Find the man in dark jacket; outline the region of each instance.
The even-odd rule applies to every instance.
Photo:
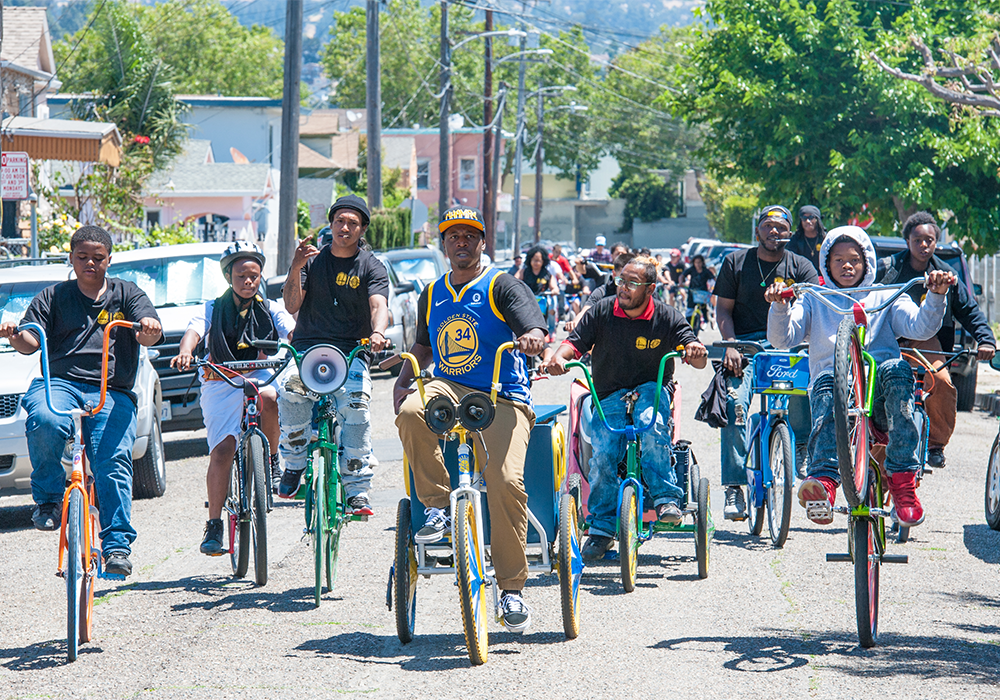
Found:
[[[909,250],[879,260],[875,281],[884,284],[900,284],[924,275],[929,270],[951,270],[950,266],[934,254],[941,229],[932,215],[926,212],[919,212],[906,219],[902,233]],[[974,337],[978,345],[978,360],[989,361],[996,352],[996,341],[984,315],[964,284],[951,286],[948,294],[942,327],[936,336],[926,341],[900,340],[901,346],[927,350],[951,352],[954,344],[956,319]],[[945,467],[944,447],[948,444],[955,427],[957,408],[957,392],[946,367],[934,373],[933,389],[925,395],[925,407],[930,424],[928,466]],[[918,285],[908,292],[919,305],[926,290]]]

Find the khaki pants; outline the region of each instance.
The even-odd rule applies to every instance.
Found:
[[[488,465],[479,438],[473,440],[477,464],[486,466],[484,475],[490,512],[492,561],[501,590],[522,590],[528,571],[525,549],[527,533],[527,498],[523,478],[527,447],[535,416],[530,406],[498,398],[495,420],[482,434],[489,454]],[[451,486],[437,435],[431,432],[424,421],[423,407],[419,394],[415,392],[406,398],[396,419],[403,448],[414,476],[416,495],[425,506],[443,509],[448,508]],[[457,403],[472,390],[447,380],[433,379],[425,384],[426,400],[443,394]]]
[[[957,413],[957,393],[947,367],[934,372],[928,371],[925,377],[925,388],[933,387],[932,391],[925,391],[924,403],[929,423],[929,446],[934,447],[943,447],[948,444],[955,428]],[[904,339],[900,341],[900,346],[904,349],[908,347],[923,350],[941,351],[941,346],[937,336],[928,340],[918,341]],[[936,368],[941,364],[939,355],[929,355],[925,358]],[[911,366],[917,367],[916,362],[910,361]]]

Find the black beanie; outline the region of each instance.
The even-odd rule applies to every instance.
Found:
[[[335,212],[340,209],[350,209],[356,211],[361,217],[363,226],[368,226],[370,219],[370,213],[365,201],[360,197],[354,194],[350,194],[337,199],[334,204],[330,207],[327,218],[329,222],[332,222]]]

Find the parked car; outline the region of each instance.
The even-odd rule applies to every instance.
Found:
[[[388,250],[379,254],[392,265],[400,281],[415,282],[418,293],[429,284],[440,277],[450,269],[450,265],[444,255],[438,247],[427,247],[408,249],[401,248]]]
[[[974,408],[978,371],[978,363],[975,353],[953,364],[950,371],[953,383],[957,391],[957,400],[958,410],[970,411]],[[972,283],[971,276],[964,253],[958,244],[952,243],[938,243],[935,254],[951,267],[958,276],[959,284],[965,285],[970,296],[974,298],[981,294],[981,287]],[[886,237],[871,237],[878,258],[887,257],[908,249],[906,242],[903,238]],[[956,322],[954,349],[964,348],[975,351],[977,343],[971,334]]]
[[[415,340],[416,334],[416,317],[418,297],[415,284],[410,281],[403,281],[397,276],[392,264],[381,252],[375,254],[386,268],[389,279],[389,290],[388,305],[390,318],[385,337],[395,345],[395,350],[384,352],[378,360],[405,349],[408,350]],[[267,279],[266,283],[267,297],[274,300],[281,300],[283,287],[286,280],[286,274]],[[400,364],[393,368],[392,372],[398,375]]]
[[[195,369],[180,372],[170,366],[170,360],[178,353],[180,341],[191,318],[204,302],[217,298],[228,287],[219,265],[222,254],[231,243],[214,242],[177,245],[118,252],[113,255],[108,274],[134,282],[148,295],[156,308],[163,327],[164,343],[158,347],[159,355],[153,363],[162,385],[162,423],[164,431],[195,430],[204,426],[199,399],[200,387]]]
[[[39,354],[21,355],[5,340],[0,340],[0,358],[4,371],[0,377],[0,496],[30,493],[31,464],[28,456],[25,428],[27,413],[19,402],[33,379],[40,376]],[[166,490],[166,471],[160,418],[162,401],[160,382],[152,363],[159,354],[158,349],[141,346],[139,368],[133,390],[137,397],[137,430],[132,452],[133,466],[133,497],[138,498],[160,497]],[[30,302],[44,288],[71,278],[72,268],[61,262],[49,265],[29,265],[0,269],[0,321],[20,321]],[[117,333],[127,332],[120,328]]]

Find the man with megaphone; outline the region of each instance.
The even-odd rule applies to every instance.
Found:
[[[481,264],[485,243],[485,224],[479,210],[457,206],[445,212],[438,229],[453,269],[427,287],[419,297],[417,338],[410,350],[423,369],[434,363],[434,378],[425,384],[426,400],[445,395],[456,405],[470,392],[490,393],[496,352],[503,343],[515,341],[516,351],[502,354],[498,381],[500,386],[493,422],[481,432],[486,453],[477,444],[476,459],[483,465],[487,452],[489,463],[482,473],[486,484],[491,526],[491,549],[505,628],[522,633],[530,624],[530,611],[521,594],[528,572],[525,550],[527,533],[527,496],[523,481],[525,457],[534,419],[525,355],[538,355],[544,348],[546,321],[527,284],[496,268]],[[416,495],[426,507],[426,525],[415,534],[415,542],[427,544],[441,540],[450,530],[450,481],[437,437],[425,423],[423,403],[411,386],[413,375],[411,363],[404,363],[394,388],[394,404],[401,441],[414,476]]]
[[[300,354],[319,344],[333,345],[348,356],[362,339],[369,338],[371,353],[378,353],[388,346],[385,334],[388,324],[388,275],[382,263],[359,243],[369,224],[370,213],[363,199],[355,195],[347,195],[336,200],[329,210],[330,242],[318,250],[308,237],[297,246],[282,294],[286,310],[297,316],[292,345]],[[356,515],[373,515],[368,495],[372,475],[371,458],[370,400],[373,389],[368,367],[372,356],[361,351],[347,371],[346,383],[330,395],[335,403],[343,458],[340,465],[348,506]],[[306,389],[293,364],[279,381],[280,454],[286,463],[278,493],[281,498],[294,498],[305,468],[311,432],[313,409],[318,397]]]

